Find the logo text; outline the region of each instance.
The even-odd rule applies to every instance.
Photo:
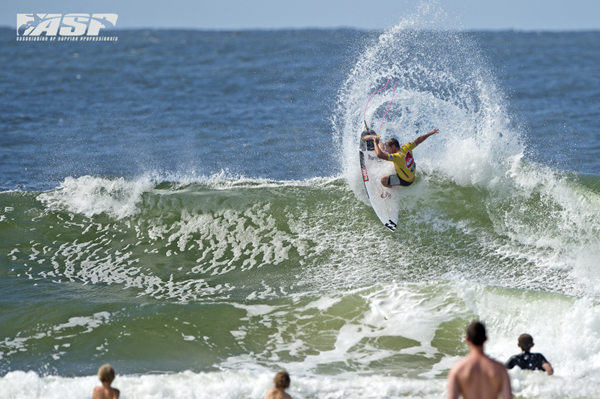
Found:
[[[118,18],[118,14],[84,14],[78,13],[76,14],[17,14],[17,37],[52,37],[56,36],[63,37],[67,37],[98,36],[101,29],[115,27]]]

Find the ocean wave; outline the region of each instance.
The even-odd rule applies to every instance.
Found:
[[[58,189],[43,193],[8,193],[0,195],[0,228],[35,229],[18,245],[5,247],[15,268],[36,261],[32,275],[54,281],[77,281],[87,284],[118,284],[143,296],[184,301],[227,297],[234,292],[237,296],[277,294],[276,277],[286,269],[299,277],[281,286],[334,288],[372,284],[387,278],[414,281],[443,278],[447,275],[461,275],[482,283],[597,297],[595,269],[600,227],[600,192],[581,178],[520,161],[500,180],[463,186],[444,174],[422,173],[401,199],[401,227],[396,234],[386,233],[368,206],[355,196],[342,178],[319,178],[300,181],[275,181],[217,178],[202,182],[110,179],[90,176],[66,180]],[[252,271],[263,269],[275,275],[266,277],[266,286],[244,283]],[[391,248],[403,248],[410,256],[381,256]]]

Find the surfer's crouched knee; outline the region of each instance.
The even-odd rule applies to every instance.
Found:
[[[390,186],[409,186],[415,181],[407,181],[400,178],[397,174],[393,174],[388,176],[387,183]]]

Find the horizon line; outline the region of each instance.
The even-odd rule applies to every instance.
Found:
[[[352,30],[368,32],[384,31],[391,28],[367,28],[344,26],[336,27],[262,27],[228,28],[211,28],[189,27],[131,27],[105,28],[106,31],[124,31],[147,30],[152,30],[156,31],[161,30],[167,31],[171,30],[213,32],[242,32],[265,31],[295,31],[320,30],[324,31],[329,30]],[[600,32],[600,28],[577,28],[569,29],[537,28],[467,28],[461,29],[457,28],[441,29],[420,29],[406,29],[409,30],[425,30],[429,31],[436,30],[441,30],[461,32],[489,32],[540,33],[571,33]],[[16,30],[16,23],[14,26],[6,25],[0,25],[0,29],[5,29]]]

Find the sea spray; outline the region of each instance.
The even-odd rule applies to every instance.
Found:
[[[417,220],[427,217],[431,223],[446,224],[450,216],[439,201],[440,192],[447,190],[447,181],[456,190],[458,186],[478,191],[476,196],[461,199],[466,209],[481,208],[491,230],[475,228],[470,234],[476,234],[488,250],[504,252],[507,259],[520,256],[532,265],[526,273],[541,274],[547,278],[546,289],[580,294],[586,292],[597,298],[599,292],[595,287],[600,278],[596,271],[600,245],[600,207],[597,200],[599,191],[582,187],[577,177],[527,160],[523,137],[526,133],[512,121],[519,118],[507,113],[507,101],[477,43],[468,33],[438,27],[437,8],[434,4],[422,8],[421,14],[408,17],[366,45],[338,95],[338,107],[333,118],[334,132],[341,144],[340,151],[345,178],[358,199],[368,205],[358,163],[357,148],[361,130],[364,105],[372,92],[392,77],[396,84],[396,97],[384,123],[383,139],[396,136],[400,142],[407,142],[437,127],[441,132],[418,147],[414,152],[417,169],[416,187],[407,188],[401,204],[405,229],[417,229]],[[382,119],[392,94],[385,91],[373,96],[366,116],[368,125],[377,126]],[[466,215],[451,222],[456,227],[473,224],[474,219]],[[559,275],[566,271],[570,282],[549,281],[555,269]],[[400,239],[402,246],[410,246],[420,235],[415,233],[412,238]],[[506,239],[515,244],[506,252],[500,249],[508,244]],[[504,284],[492,277],[493,284]]]

